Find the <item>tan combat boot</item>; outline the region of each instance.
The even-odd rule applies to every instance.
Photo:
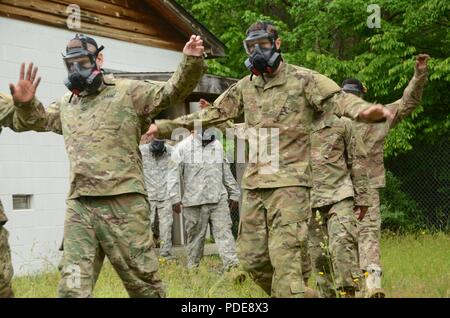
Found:
[[[381,269],[378,265],[372,264],[367,267],[367,271],[365,273],[365,298],[385,298],[386,296],[385,292],[381,287],[381,279],[382,271]]]

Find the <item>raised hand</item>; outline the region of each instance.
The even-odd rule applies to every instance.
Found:
[[[192,35],[190,39],[186,44],[183,50],[183,54],[190,56],[196,56],[198,57],[203,56],[205,49],[203,45],[203,41],[200,36],[194,35]]]
[[[430,58],[431,57],[427,54],[419,54],[416,59],[416,68],[418,71],[423,72],[427,67],[427,63]]]
[[[41,79],[40,77],[36,78],[38,73],[38,68],[34,67],[33,63],[30,63],[25,74],[25,63],[22,63],[20,70],[19,79],[16,85],[12,84],[9,85],[10,89],[14,102],[21,103],[27,103],[33,100],[37,89],[40,83]]]

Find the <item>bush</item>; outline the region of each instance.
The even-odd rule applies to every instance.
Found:
[[[423,211],[418,206],[416,202],[408,195],[401,190],[401,182],[390,171],[386,171],[386,188],[380,191],[382,226],[383,230],[388,230],[394,232],[414,232],[424,228],[426,224]]]

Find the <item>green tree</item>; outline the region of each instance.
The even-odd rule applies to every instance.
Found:
[[[271,20],[279,29],[283,42],[283,56],[287,62],[316,70],[332,78],[338,83],[349,77],[356,77],[364,82],[369,91],[365,99],[382,103],[392,102],[401,97],[402,93],[413,73],[414,57],[421,52],[431,54],[429,82],[424,94],[423,102],[410,118],[404,121],[391,132],[385,144],[386,155],[393,156],[411,149],[413,140],[419,139],[431,142],[436,141],[448,135],[450,124],[450,97],[449,93],[450,81],[450,2],[446,0],[380,0],[376,2],[381,9],[381,28],[368,28],[367,19],[372,12],[367,11],[368,5],[375,1],[351,0],[276,0],[272,1],[256,0],[243,1],[239,0],[178,0],[182,5],[226,44],[228,57],[210,62],[210,72],[215,74],[240,78],[248,74],[243,64],[246,57],[242,44],[247,27],[256,20]]]

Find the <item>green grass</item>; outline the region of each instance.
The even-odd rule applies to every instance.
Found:
[[[421,298],[430,297],[450,297],[450,236],[443,234],[418,234],[420,235],[396,236],[384,236],[382,242],[382,259],[384,270],[383,283],[388,296],[396,298],[413,297]],[[238,298],[265,297],[264,293],[249,279],[241,285],[236,285],[229,279],[220,273],[221,263],[219,257],[205,257],[197,273],[189,273],[185,267],[185,259],[162,263],[160,269],[160,274],[167,288],[167,296],[181,298],[214,297],[226,298],[231,297]],[[51,273],[34,276],[20,277],[14,279],[13,286],[17,297],[29,298],[34,297],[55,297],[59,278],[57,271]],[[128,296],[119,279],[110,264],[106,262],[94,291],[94,295],[99,298],[108,297],[122,298]]]
[[[384,286],[390,297],[412,297],[416,298],[435,297],[441,297],[450,298],[450,236],[442,234],[429,235],[420,234],[416,236],[412,235],[404,237],[388,236],[383,238],[382,245],[382,259],[384,270]]]

